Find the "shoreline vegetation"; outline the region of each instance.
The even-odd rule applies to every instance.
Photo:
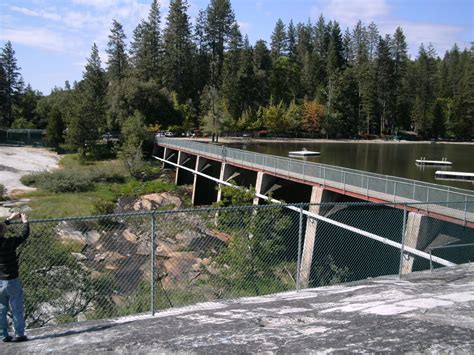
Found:
[[[220,137],[217,143],[267,143],[271,144],[278,143],[278,144],[285,143],[327,143],[370,144],[445,144],[468,145],[474,145],[474,142],[461,142],[439,141],[434,142],[426,140],[420,141],[413,141],[399,140],[401,141],[378,139],[369,140],[343,139],[323,139],[319,138],[315,139],[311,138],[267,138],[245,137]],[[212,139],[210,138],[192,138],[192,140],[207,143],[212,143]]]

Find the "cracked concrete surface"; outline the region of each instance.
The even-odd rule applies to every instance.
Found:
[[[94,352],[135,353],[184,352],[199,353],[249,353],[264,352],[268,353],[339,352],[455,352],[466,353],[474,351],[474,263],[460,266],[410,274],[401,280],[396,276],[381,277],[350,284],[257,297],[199,304],[191,307],[177,308],[157,313],[154,317],[146,314],[102,321],[91,321],[32,330],[28,334],[31,340],[21,344],[0,344],[0,352],[7,354],[34,353],[90,353]]]

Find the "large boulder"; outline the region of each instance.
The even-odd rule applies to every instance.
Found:
[[[129,198],[131,197],[121,198],[118,202],[118,208],[119,212],[134,211],[152,210],[160,208],[167,206],[172,206],[177,209],[181,208],[183,204],[180,198],[176,196],[169,192],[163,192],[161,193],[154,193],[141,196],[137,198]]]
[[[97,231],[88,229],[81,226],[77,226],[73,223],[65,221],[61,221],[56,228],[56,233],[62,242],[76,242],[84,246],[87,245],[92,245],[96,243],[100,239],[101,235]]]

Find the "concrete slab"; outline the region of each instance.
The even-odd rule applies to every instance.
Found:
[[[468,353],[474,351],[474,263],[466,265],[409,274],[401,280],[396,276],[382,277],[344,285],[277,294],[263,297],[245,298],[227,302],[204,303],[192,307],[178,308],[158,313],[154,317],[143,315],[110,320],[85,322],[37,329],[29,332],[30,342],[17,344],[0,344],[0,352],[6,354],[58,352],[77,353],[107,352],[136,354],[166,352],[217,353],[264,353],[343,352],[391,352]]]

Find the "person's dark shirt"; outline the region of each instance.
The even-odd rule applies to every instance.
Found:
[[[18,259],[16,252],[17,247],[27,240],[30,232],[29,223],[24,223],[22,232],[20,236],[15,236],[7,238],[5,237],[0,237],[0,280],[10,280],[18,277],[19,274]],[[5,221],[5,224],[8,225],[10,221]]]

